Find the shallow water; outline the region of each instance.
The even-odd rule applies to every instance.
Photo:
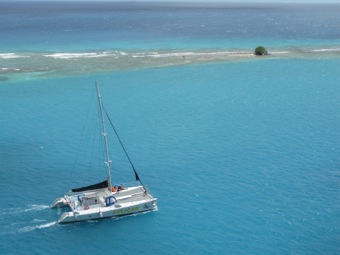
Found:
[[[34,52],[28,53],[8,53],[0,54],[0,81],[45,78],[51,78],[108,72],[153,68],[157,67],[178,66],[206,63],[245,61],[255,61],[261,59],[249,50],[222,50],[210,49],[191,51],[186,50],[178,51],[168,50],[158,51],[117,51],[95,52],[70,52],[56,53],[46,52],[38,53]],[[340,59],[340,46],[315,46],[313,47],[304,47],[298,48],[294,47],[274,49],[268,49],[270,53],[265,58],[294,59]]]

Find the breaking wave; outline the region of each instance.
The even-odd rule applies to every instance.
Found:
[[[12,59],[23,58],[27,58],[30,56],[18,55],[15,53],[3,53],[1,54],[0,55],[0,59]]]
[[[108,55],[109,54],[103,53],[53,53],[55,54],[50,54],[44,55],[42,56],[49,57],[57,59],[69,59],[86,58],[91,58],[104,57]]]
[[[56,59],[69,59],[88,58],[95,58],[115,56],[119,56],[120,55],[122,56],[129,55],[125,52],[116,51],[112,52],[90,52],[72,53],[59,53],[47,54],[43,54],[44,57],[48,57]]]

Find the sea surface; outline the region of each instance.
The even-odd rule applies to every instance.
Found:
[[[235,4],[103,2],[48,2],[0,2],[0,254],[196,254],[268,254],[321,255],[340,254],[340,5],[258,4]],[[70,189],[101,181],[105,178],[105,167],[96,141],[99,136],[95,131],[98,126],[94,82],[99,82],[104,104],[142,180],[158,200],[158,211],[115,219],[94,220],[63,225],[56,224],[61,212],[48,208],[51,203]],[[133,180],[133,174],[113,134],[108,133],[112,163],[112,180],[117,183]],[[272,55],[255,58],[252,53],[257,45],[264,45]]]

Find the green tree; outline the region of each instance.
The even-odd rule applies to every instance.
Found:
[[[268,55],[268,51],[262,46],[258,46],[255,50],[254,54],[255,52],[255,55],[261,56],[264,55]]]

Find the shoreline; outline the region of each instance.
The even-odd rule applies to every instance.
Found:
[[[21,76],[28,76],[28,78],[44,78],[69,76],[102,72],[110,72],[139,69],[156,68],[186,65],[223,62],[228,63],[239,61],[249,61],[271,59],[336,59],[340,58],[340,46],[334,46],[332,47],[308,47],[300,48],[296,47],[272,49],[268,48],[269,55],[260,57],[254,55],[253,51],[240,50],[234,49],[186,50],[170,50],[138,51],[121,51],[113,50],[109,51],[67,52],[18,52],[0,53],[0,82],[15,80]]]

